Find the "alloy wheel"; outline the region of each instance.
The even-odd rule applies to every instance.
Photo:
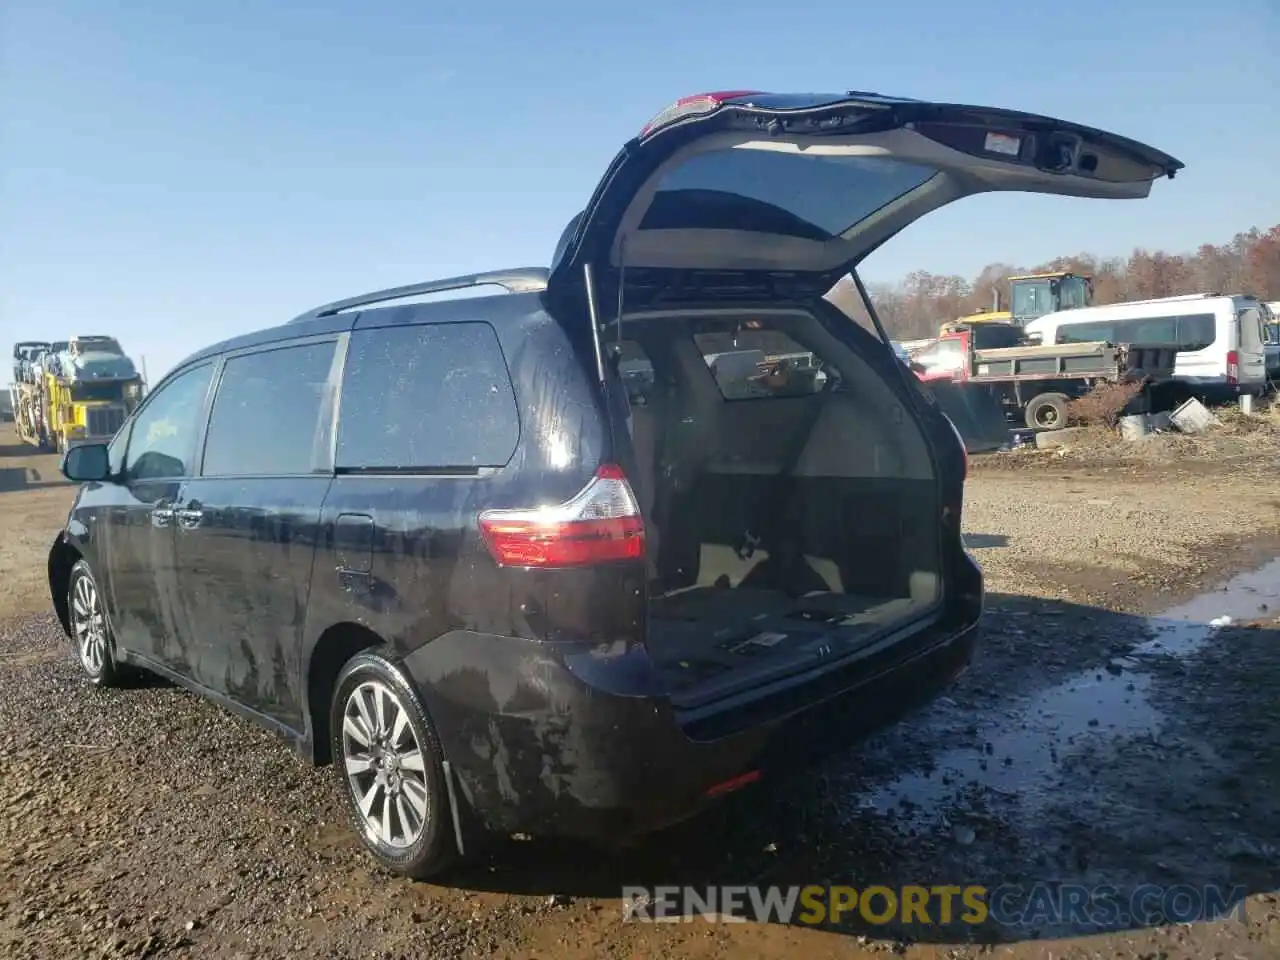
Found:
[[[77,579],[72,593],[71,618],[79,656],[84,667],[95,678],[103,671],[107,654],[107,640],[105,616],[101,606],[96,586],[90,577],[82,576]]]
[[[366,833],[383,845],[398,849],[411,848],[422,836],[430,815],[430,790],[424,753],[405,706],[395,692],[383,682],[369,680],[358,685],[351,692],[344,706],[342,736],[342,757],[348,782]]]

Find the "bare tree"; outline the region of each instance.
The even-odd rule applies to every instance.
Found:
[[[892,336],[905,339],[934,335],[941,323],[993,306],[994,291],[1000,291],[1001,307],[1007,310],[1007,277],[1023,273],[1070,271],[1094,276],[1095,303],[1109,303],[1198,292],[1248,293],[1270,300],[1280,300],[1280,224],[1265,230],[1255,228],[1241,232],[1223,245],[1203,244],[1192,254],[1137,249],[1128,257],[1102,257],[1087,252],[1065,255],[1029,268],[1003,262],[990,264],[970,282],[959,276],[936,275],[922,270],[914,271],[897,284],[878,284],[869,289],[879,315]]]

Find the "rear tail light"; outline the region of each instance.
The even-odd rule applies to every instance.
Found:
[[[1233,350],[1228,352],[1227,357],[1227,384],[1234,385],[1238,384],[1240,371],[1239,356],[1237,351]]]
[[[760,781],[762,777],[761,770],[752,770],[727,780],[715,784],[706,790],[704,795],[708,798],[719,797]]]
[[[642,558],[645,553],[644,525],[636,498],[621,468],[614,465],[603,465],[582,491],[566,502],[558,505],[528,509],[485,510],[479,517],[480,532],[489,550],[499,564],[506,566],[539,567],[567,567]]]

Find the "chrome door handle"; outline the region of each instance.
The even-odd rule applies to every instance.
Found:
[[[175,511],[172,506],[166,503],[162,503],[156,505],[151,512],[151,521],[153,526],[160,528],[168,527],[174,516]]]
[[[182,526],[187,528],[197,526],[203,517],[203,511],[198,509],[188,508],[174,511]]]

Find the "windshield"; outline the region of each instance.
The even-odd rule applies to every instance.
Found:
[[[114,381],[105,383],[87,382],[72,383],[70,387],[72,402],[122,401],[124,393],[124,383],[120,381]]]
[[[88,337],[82,338],[72,343],[72,350],[78,354],[93,352],[100,352],[120,354],[123,352],[117,341],[113,338],[104,336],[100,337]]]
[[[1057,309],[1061,310],[1085,307],[1090,305],[1088,284],[1084,277],[1073,276],[1060,279],[1056,284],[1058,291],[1058,302]]]
[[[1011,311],[1013,316],[1021,318],[1035,318],[1054,311],[1055,307],[1053,302],[1051,282],[1047,279],[1027,282],[1018,282],[1013,285]]]

